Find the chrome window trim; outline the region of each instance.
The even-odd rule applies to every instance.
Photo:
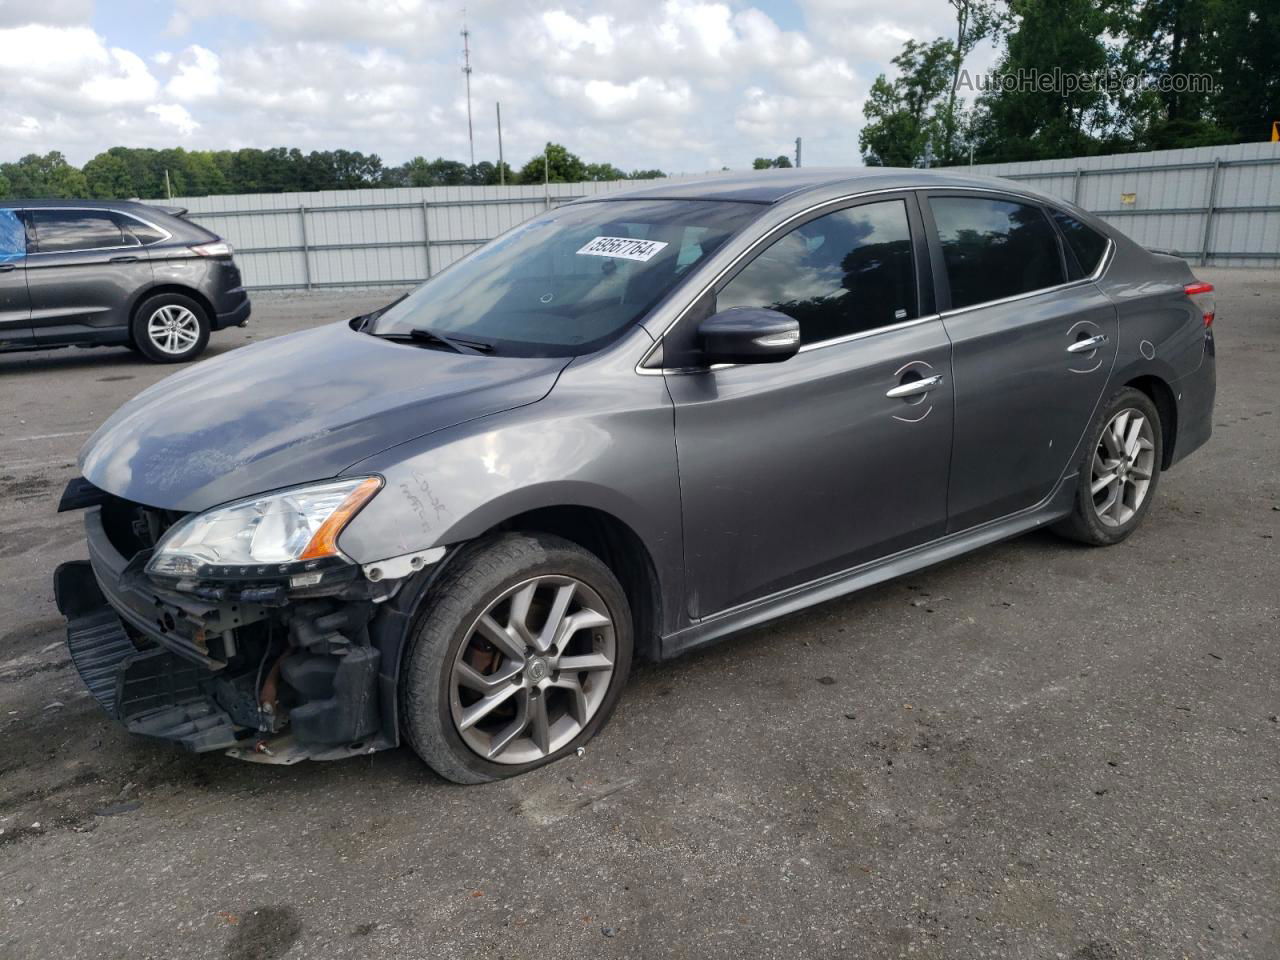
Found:
[[[929,191],[946,191],[995,194],[1045,207],[1054,205],[1044,199],[1010,189],[916,185],[866,190],[821,201],[797,212],[774,226],[751,246],[735,257],[712,277],[686,304],[639,359],[634,369],[638,375],[647,376],[704,372],[735,367],[743,364],[723,364],[706,367],[647,368],[643,366],[660,347],[665,337],[684,319],[695,304],[744,258],[755,253],[793,222],[828,207],[867,197],[888,194],[915,193],[920,200],[928,200],[923,194]],[[846,342],[936,319],[941,319],[975,309],[1040,295],[1044,293],[1097,281],[1105,273],[1115,249],[1115,241],[1107,236],[1108,246],[1093,275],[1051,287],[916,318],[902,323],[806,345],[800,348],[801,352]]]
[[[52,255],[135,249],[142,249],[166,242],[172,238],[173,234],[164,228],[141,217],[120,209],[108,207],[84,207],[68,205],[64,206],[14,207],[8,208],[33,213],[45,210],[59,210],[106,214],[129,218],[161,233],[163,237],[148,243],[124,244],[112,246],[69,249],[65,250],[28,252],[26,256]]]

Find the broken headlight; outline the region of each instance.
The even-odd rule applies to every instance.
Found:
[[[182,520],[165,534],[147,565],[146,573],[174,577],[195,577],[281,573],[295,569],[295,564],[342,557],[336,539],[348,522],[383,486],[380,477],[363,477],[289,489],[220,506]]]

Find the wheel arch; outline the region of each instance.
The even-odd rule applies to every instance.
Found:
[[[1161,470],[1168,469],[1172,463],[1177,437],[1178,411],[1174,392],[1166,380],[1154,374],[1147,373],[1129,379],[1124,385],[1137,390],[1147,396],[1154,404],[1160,417],[1162,446]]]
[[[195,288],[171,282],[154,284],[143,289],[135,295],[129,310],[129,322],[130,334],[132,338],[132,328],[140,307],[148,299],[156,295],[173,294],[184,296],[196,302],[204,311],[211,330],[216,313],[213,305],[205,295]]]

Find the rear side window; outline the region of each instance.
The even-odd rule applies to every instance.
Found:
[[[157,228],[128,216],[122,216],[120,220],[127,235],[130,235],[143,245],[154,243],[165,239],[166,234]]]
[[[970,197],[931,197],[929,202],[937,227],[951,292],[951,307],[955,309],[1048,288],[1065,282],[1064,268],[1054,230],[1043,212],[1036,206],[1005,200]]]
[[[26,232],[24,223],[15,210],[0,208],[0,263],[21,259],[26,256]]]
[[[36,209],[28,211],[35,227],[37,250],[42,253],[66,251],[78,251],[137,244],[132,237],[126,238],[119,224],[109,212],[66,210],[46,210]]]
[[[785,313],[800,322],[802,344],[815,343],[898,323],[918,316],[915,273],[908,217],[904,201],[894,200],[861,205],[829,214],[803,224],[781,237],[758,255],[717,294],[716,310],[737,306],[765,307]]]
[[[1097,268],[1107,248],[1108,241],[1106,237],[1067,214],[1054,209],[1053,216],[1066,242],[1068,251],[1068,267],[1073,279],[1091,275]]]

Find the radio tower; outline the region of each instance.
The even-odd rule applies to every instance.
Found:
[[[469,46],[469,37],[470,33],[466,21],[466,12],[464,7],[463,13],[464,17],[464,24],[461,34],[464,41],[464,65],[462,69],[465,77],[467,102],[468,131],[470,154],[470,166],[475,166],[470,81],[472,70],[470,63]]]

